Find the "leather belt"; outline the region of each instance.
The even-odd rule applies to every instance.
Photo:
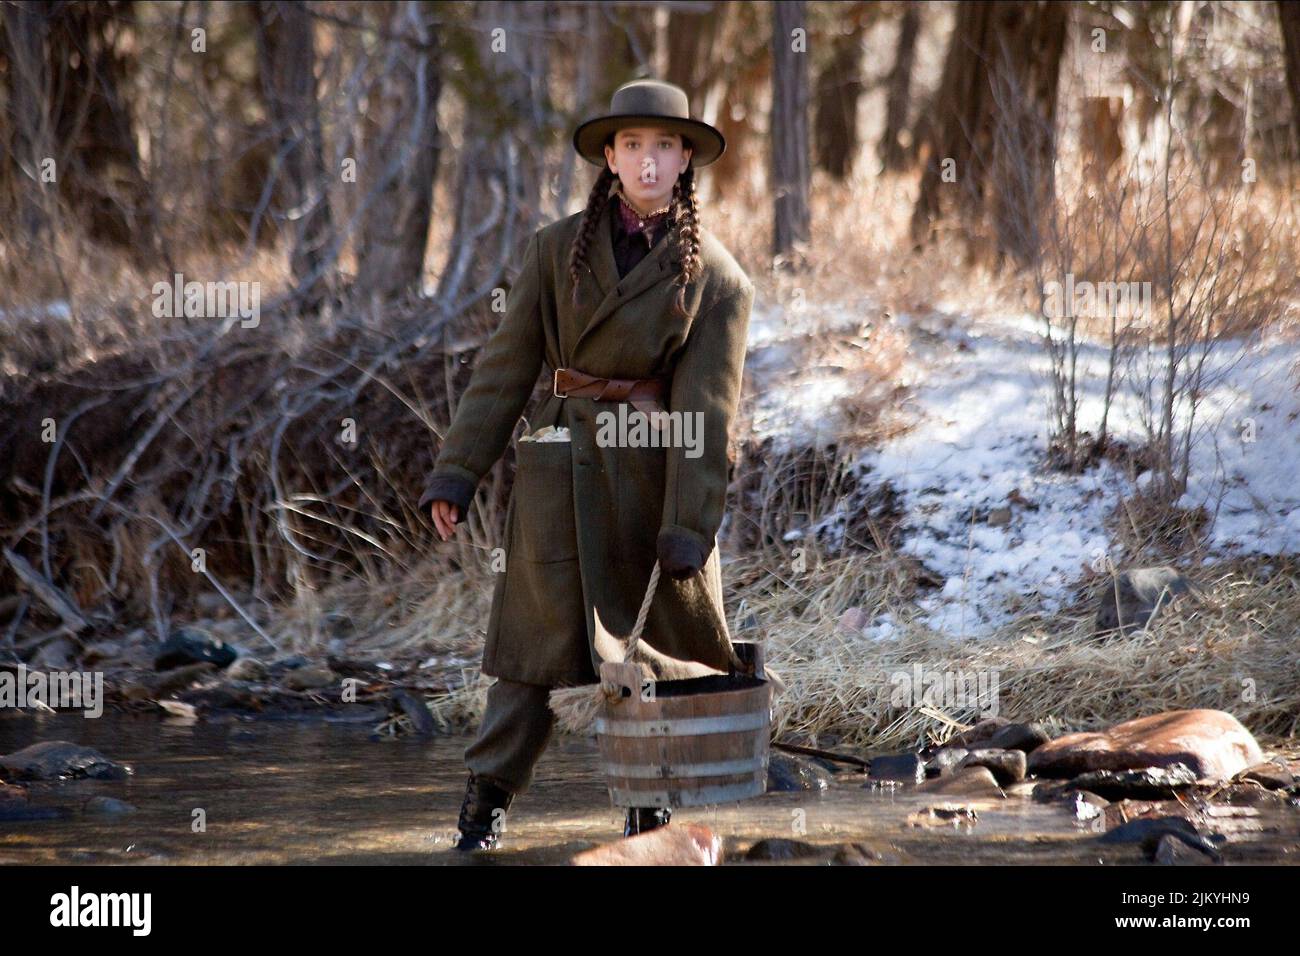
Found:
[[[578,397],[601,401],[628,402],[647,415],[654,411],[662,410],[662,399],[666,386],[666,380],[659,378],[635,379],[610,378],[594,376],[573,368],[556,368],[553,374],[553,395],[560,398]]]

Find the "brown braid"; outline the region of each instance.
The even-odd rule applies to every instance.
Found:
[[[686,317],[685,300],[686,285],[699,277],[701,269],[698,198],[696,192],[693,165],[689,165],[674,184],[670,216],[677,229],[673,235],[674,251],[679,270],[676,280],[678,291],[673,304],[675,314],[679,317]],[[604,208],[611,196],[610,190],[617,177],[606,165],[602,169],[590,192],[585,210],[571,248],[569,268],[572,287],[572,300],[576,308],[578,299],[578,287],[587,258],[595,228]],[[684,146],[690,147],[689,141],[684,139]]]
[[[578,288],[582,269],[586,264],[588,253],[595,228],[603,210],[610,197],[610,189],[617,176],[606,164],[602,169],[590,193],[585,211],[571,248],[569,268],[572,287],[572,300],[576,309],[578,301]]]
[[[679,288],[673,306],[675,314],[679,317],[686,317],[685,300],[686,285],[699,277],[701,269],[698,199],[695,187],[694,166],[689,164],[674,185],[672,204],[672,217],[677,228],[674,238],[676,256],[680,269],[676,282]]]

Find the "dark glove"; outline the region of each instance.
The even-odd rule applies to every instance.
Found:
[[[475,492],[475,486],[466,479],[453,475],[433,476],[424,491],[416,508],[422,512],[427,512],[434,500],[444,500],[455,504],[459,509],[459,516],[462,520],[467,513]]]
[[[657,540],[657,555],[663,572],[678,580],[687,579],[701,570],[708,557],[708,551],[702,548],[694,537],[673,528],[666,528],[660,531]]]

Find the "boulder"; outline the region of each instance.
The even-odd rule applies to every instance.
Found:
[[[874,781],[890,781],[916,784],[925,779],[925,762],[919,755],[911,753],[875,756],[870,759],[868,779]]]
[[[1068,783],[1069,789],[1090,792],[1112,801],[1128,799],[1173,799],[1178,792],[1196,785],[1196,776],[1184,765],[1176,764],[1170,767],[1120,771],[1096,771],[1080,775]]]
[[[1121,723],[1104,731],[1069,734],[1038,747],[1028,758],[1028,772],[1039,776],[1061,778],[1099,770],[1117,771],[1184,764],[1200,779],[1226,780],[1243,770],[1264,761],[1262,753],[1252,734],[1230,714],[1218,710],[1198,709],[1166,712]]]
[[[782,838],[761,839],[750,847],[744,858],[749,861],[785,861],[823,856],[826,850],[802,841]]]
[[[955,735],[944,744],[945,747],[963,747],[967,749],[972,749],[977,745],[985,744],[992,739],[997,732],[1011,725],[1011,721],[1001,717],[991,717],[980,721],[967,730]]]
[[[1218,861],[1218,853],[1211,855],[1200,845],[1188,843],[1172,834],[1161,836],[1152,857],[1153,861],[1162,866],[1211,866]]]
[[[90,798],[82,807],[83,812],[87,814],[104,815],[122,815],[134,813],[138,810],[134,805],[111,797],[101,795]]]
[[[986,767],[964,767],[950,776],[929,779],[918,787],[919,792],[966,796],[1005,796],[993,775]]]
[[[1190,581],[1173,567],[1161,566],[1132,569],[1122,572],[1110,580],[1099,596],[1094,633],[1128,632],[1144,628],[1153,617],[1179,597],[1191,591]]]
[[[1027,762],[1025,753],[1019,750],[1003,750],[991,749],[979,749],[969,752],[960,764],[960,768],[975,767],[985,767],[992,773],[1000,787],[1023,780],[1026,775]]]
[[[1028,753],[1033,751],[1050,740],[1049,734],[1039,725],[1032,723],[1013,723],[1000,728],[982,745],[988,748],[1006,750],[1016,750]]]
[[[925,775],[930,778],[948,775],[956,771],[970,751],[962,747],[946,747],[937,751],[925,761]]]
[[[772,792],[790,792],[827,789],[833,779],[832,775],[822,767],[812,761],[787,754],[773,752],[769,754],[767,791]]]
[[[1287,790],[1295,784],[1295,778],[1289,769],[1272,762],[1264,762],[1252,766],[1234,776],[1234,781],[1254,783],[1268,790]]]
[[[242,656],[235,660],[224,673],[228,679],[250,682],[259,682],[267,679],[269,672],[267,665],[255,657],[249,656]]]
[[[238,655],[237,650],[225,642],[192,628],[180,628],[159,647],[154,663],[155,669],[161,671],[201,663],[210,663],[219,668],[226,668],[235,661]]]
[[[846,866],[861,866],[872,865],[882,861],[882,855],[877,851],[862,843],[850,843],[843,845],[837,849],[831,860],[831,865]]]
[[[949,804],[944,804],[924,808],[909,815],[906,822],[909,827],[945,827],[974,826],[978,821],[978,813],[975,808]]]
[[[649,831],[579,853],[573,858],[572,864],[582,866],[651,866],[718,865],[721,855],[721,840],[705,826],[696,824],[669,824]]]
[[[41,742],[7,755],[0,757],[0,768],[8,779],[18,781],[44,781],[60,779],[125,779],[132,772],[130,768],[116,763],[94,749],[58,740]]]

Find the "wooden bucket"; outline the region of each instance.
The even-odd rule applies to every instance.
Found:
[[[684,807],[737,801],[765,793],[767,781],[772,689],[764,675],[761,646],[751,643],[732,643],[738,659],[752,675],[733,668],[733,672],[678,680],[648,681],[637,663],[604,662],[599,669],[606,692],[603,712],[596,722],[599,749],[612,804],[617,807]],[[647,610],[658,576],[655,572],[642,610]],[[645,622],[642,614],[632,635],[635,643]]]

